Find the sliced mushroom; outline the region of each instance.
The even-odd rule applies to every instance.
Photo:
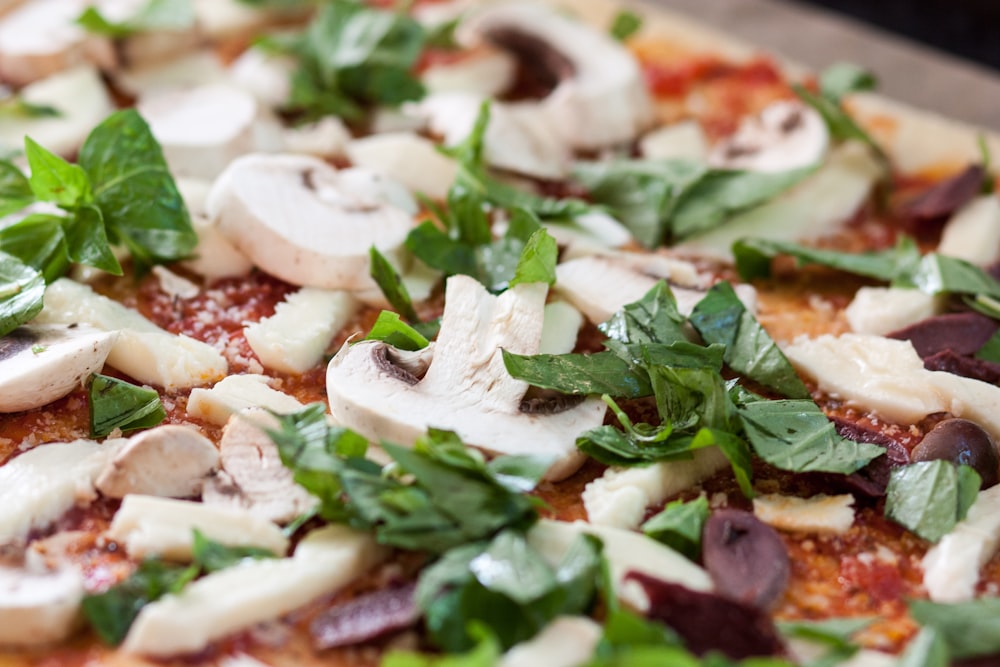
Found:
[[[118,336],[117,332],[109,332],[83,325],[25,325],[0,339],[0,412],[17,412],[43,406],[64,396],[80,385],[91,374],[101,369]]]
[[[369,275],[369,248],[374,244],[383,254],[396,256],[413,224],[410,211],[416,212],[416,205],[404,187],[388,178],[361,169],[337,170],[317,158],[294,155],[249,155],[234,161],[213,186],[207,205],[209,214],[217,220],[218,229],[242,252],[264,271],[297,285],[352,290],[375,286]]]
[[[221,60],[214,52],[207,50],[200,50],[174,59],[145,64],[118,70],[112,74],[116,87],[129,94],[138,97],[144,97],[163,91],[188,89],[224,81],[227,76],[227,72]]]
[[[501,350],[524,354],[537,353],[541,335],[546,286],[539,284],[521,284],[495,298],[476,281],[464,276],[453,276],[447,282],[445,311],[430,365],[421,378],[404,371],[395,362],[396,349],[376,340],[345,345],[331,361],[327,373],[327,389],[333,419],[375,441],[381,440],[410,445],[430,427],[454,430],[465,443],[498,454],[530,454],[555,459],[547,474],[550,479],[562,478],[576,470],[583,461],[574,444],[577,434],[602,422],[606,406],[594,397],[562,412],[522,412],[521,404],[529,385],[510,376],[504,367]]]
[[[202,493],[205,504],[241,508],[258,516],[279,523],[288,522],[305,513],[315,506],[316,499],[294,482],[291,471],[282,464],[276,445],[264,429],[277,427],[275,421],[263,410],[252,410],[236,415],[227,423],[220,441],[221,472],[207,482]]]
[[[294,127],[279,127],[281,150],[285,152],[317,156],[325,158],[343,156],[351,138],[350,130],[346,126],[339,118],[328,116],[313,122]],[[355,163],[359,166],[368,166],[363,164]],[[398,174],[390,174],[397,178]]]
[[[636,59],[623,45],[604,33],[541,3],[494,4],[472,15],[459,26],[458,40],[470,45],[486,42],[507,50],[530,62],[533,68],[547,68],[556,86],[539,104],[554,130],[571,149],[592,150],[633,140],[653,119],[652,107],[641,69]]]
[[[16,86],[21,86],[52,75],[73,65],[88,62],[107,68],[115,63],[115,54],[111,43],[107,38],[90,35],[74,21],[85,8],[87,3],[77,0],[35,0],[22,4],[0,18],[0,79]]]
[[[141,433],[132,437],[98,477],[95,486],[106,497],[121,498],[128,494],[138,494],[182,498],[199,495],[204,481],[218,465],[219,455],[213,443],[194,428],[167,424]]]
[[[192,225],[198,237],[198,242],[195,257],[181,263],[185,268],[209,280],[247,275],[252,269],[254,264],[230,243],[228,239],[219,231],[214,219],[210,218],[206,211],[206,203],[212,184],[205,180],[178,178],[177,185],[191,216]]]
[[[829,144],[829,134],[824,120],[815,110],[799,101],[779,101],[768,105],[758,116],[744,119],[736,133],[716,145],[709,155],[709,165],[719,168],[772,172],[789,170],[817,164],[825,154]]]
[[[466,92],[491,97],[498,96],[510,87],[515,80],[517,63],[510,53],[485,45],[468,52],[459,60],[432,65],[421,73],[421,79],[429,93],[456,92]]]
[[[36,571],[23,567],[12,567],[0,566],[0,647],[13,648],[23,648],[56,643],[67,639],[80,624],[80,607],[84,593],[83,579],[79,573],[69,568],[52,571]]]
[[[212,179],[221,173],[232,160],[254,150],[253,126],[258,112],[256,100],[248,93],[239,88],[226,84],[209,84],[190,89],[155,92],[139,100],[136,108],[148,122],[152,132],[160,144],[172,173],[179,176]]]
[[[243,52],[231,65],[229,71],[234,83],[252,94],[260,103],[269,107],[278,107],[288,99],[291,88],[290,80],[295,68],[295,62],[293,58],[268,52],[258,47],[251,47]]]

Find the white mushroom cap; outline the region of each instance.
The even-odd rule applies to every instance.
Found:
[[[55,643],[66,639],[79,624],[79,611],[84,592],[82,575],[72,569],[62,569],[50,572],[0,566],[0,647],[28,647]]]
[[[416,205],[404,187],[386,177],[358,169],[339,171],[322,161],[309,156],[256,154],[241,158],[232,163],[214,184],[207,203],[208,214],[217,220],[218,229],[246,256],[263,270],[293,284],[334,289],[360,289],[375,285],[369,274],[369,249],[373,244],[384,254],[392,256],[398,253],[413,223],[410,211],[416,211]]]
[[[562,411],[533,410],[522,407],[528,383],[512,378],[504,367],[501,349],[522,354],[537,354],[541,337],[546,288],[545,284],[521,284],[496,297],[489,294],[482,285],[467,276],[453,276],[448,280],[442,325],[427,371],[419,378],[398,363],[398,350],[375,340],[345,345],[328,366],[327,387],[332,416],[340,424],[355,429],[373,441],[384,439],[409,446],[430,427],[454,430],[465,443],[493,453],[535,455],[555,459],[546,476],[551,479],[561,479],[576,470],[583,461],[574,444],[578,434],[602,423],[606,405],[594,397]]]
[[[743,169],[764,172],[784,171],[818,164],[826,153],[829,143],[829,134],[824,120],[815,110],[799,101],[778,101],[767,106],[758,117],[745,118],[736,133],[715,145],[709,156],[709,163],[712,167],[731,169]]]
[[[504,48],[528,54],[537,61],[551,66],[560,82],[541,104],[554,129],[568,145],[576,149],[591,150],[631,141],[653,121],[652,106],[638,62],[626,48],[607,34],[541,3],[494,4],[473,15],[459,26],[458,39],[469,45],[487,41]]]
[[[117,332],[109,332],[83,325],[31,325],[21,327],[0,339],[0,412],[17,412],[43,406],[68,394],[81,384],[90,374],[100,370],[118,336]]]

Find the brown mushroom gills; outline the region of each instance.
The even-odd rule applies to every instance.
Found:
[[[978,425],[968,420],[956,418],[942,421],[935,426],[913,450],[911,456],[913,461],[947,460],[957,464],[970,465],[982,477],[982,488],[988,488],[997,484],[1000,479],[1000,456],[990,435]]]

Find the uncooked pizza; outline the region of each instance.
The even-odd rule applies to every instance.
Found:
[[[0,10],[0,666],[132,665],[470,667],[900,665],[993,664],[1000,652],[1000,204],[989,156],[1000,151],[998,138],[879,98],[871,74],[845,61],[813,74],[655,8],[582,0],[560,2],[198,0],[7,0]]]

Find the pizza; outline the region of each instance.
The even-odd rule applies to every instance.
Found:
[[[990,665],[1000,653],[1000,387],[1000,205],[989,155],[1000,153],[1000,138],[880,98],[870,73],[843,62],[814,74],[663,10],[580,0],[538,3],[212,0],[141,1],[31,0],[0,4],[0,655],[0,665],[633,665]]]

